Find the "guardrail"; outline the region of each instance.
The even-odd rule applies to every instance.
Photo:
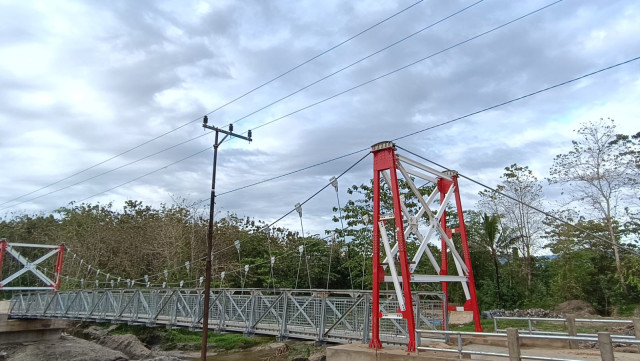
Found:
[[[617,337],[612,337],[610,333],[604,332],[599,332],[596,337],[522,334],[515,328],[507,328],[505,333],[484,333],[453,331],[417,330],[418,335],[439,335],[448,338],[454,335],[457,339],[457,349],[452,349],[439,347],[419,346],[416,348],[421,351],[431,351],[449,353],[457,353],[460,359],[465,355],[473,355],[499,357],[509,358],[510,361],[527,360],[562,361],[583,361],[581,360],[541,356],[537,355],[522,355],[520,348],[520,339],[558,340],[571,342],[596,342],[600,351],[600,356],[603,361],[614,361],[613,344],[617,343],[632,344],[640,346],[640,339],[632,339]],[[465,350],[462,341],[463,336],[470,336],[486,338],[497,338],[506,343],[509,353],[490,352],[469,350]]]
[[[371,291],[349,290],[233,289],[215,289],[211,292],[209,328],[214,330],[242,332],[248,335],[257,334],[274,335],[281,339],[296,338],[335,343],[369,342],[371,318]],[[10,318],[60,318],[104,322],[124,322],[151,326],[162,324],[171,327],[187,327],[193,329],[202,328],[203,289],[102,289],[20,293],[11,299]],[[441,327],[443,311],[447,307],[441,292],[418,292],[414,302],[416,322],[419,327],[434,329]],[[384,319],[381,325],[381,335],[384,342],[394,344],[407,344],[408,337],[405,320]],[[394,292],[381,292],[381,308],[390,311],[399,308]]]
[[[579,323],[602,324],[634,325],[635,335],[630,335],[618,334],[614,336],[617,338],[627,339],[631,340],[640,338],[640,319],[636,319],[632,320],[626,319],[598,318],[593,319],[581,318],[577,318],[573,315],[567,315],[567,318],[549,318],[527,317],[507,317],[499,316],[493,318],[494,322],[494,328],[495,332],[506,332],[506,328],[498,328],[498,321],[526,321],[528,326],[527,329],[518,328],[521,333],[527,332],[530,335],[560,335],[573,336],[596,337],[595,333],[581,333],[577,332],[577,327]],[[539,322],[552,323],[563,323],[567,330],[566,332],[539,330],[534,327],[534,324]],[[570,341],[570,348],[577,348],[575,341]],[[512,324],[510,327],[516,328]]]

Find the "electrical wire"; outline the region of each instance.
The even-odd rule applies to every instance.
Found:
[[[453,17],[467,10],[480,3],[485,0],[480,0],[455,12],[427,26],[384,47],[337,70],[314,81],[299,89],[253,111],[233,121],[232,124],[239,122],[266,109],[307,89],[348,69],[360,63],[397,45]]]
[[[205,136],[213,132],[211,131],[179,143],[154,153],[148,155],[117,167],[98,174],[91,177],[66,186],[32,198],[25,200],[4,208],[0,208],[0,211],[20,205],[61,191],[75,186],[97,178],[113,172],[154,156],[175,148],[182,145]]]
[[[457,43],[444,49],[405,65],[401,67],[354,86],[340,92],[331,96],[310,104],[304,107],[284,115],[271,120],[251,129],[256,130],[288,117],[315,106],[335,98],[386,77],[401,71],[438,55],[481,37],[507,26],[522,19],[532,15],[563,1],[564,0],[558,0],[514,19],[508,22],[481,33],[465,40]]]
[[[608,243],[614,246],[628,251],[635,254],[640,255],[640,252],[620,244],[618,244],[600,236],[592,233],[585,229],[577,225],[573,224],[539,208],[517,199],[507,194],[473,179],[458,172],[460,177],[487,189],[493,192],[540,213],[550,218],[555,220],[604,242]],[[408,150],[405,148],[395,145],[400,149],[421,159],[444,169],[448,170],[450,169],[427,158]]]
[[[207,113],[204,115],[210,115],[268,85],[303,66],[349,42],[352,40],[410,9],[424,1],[420,0],[387,17],[352,36],[325,50],[275,77],[255,87],[250,90]],[[198,117],[175,128],[163,133],[125,151],[119,153],[109,158],[54,182],[22,195],[1,203],[0,206],[4,205],[35,193],[86,172],[108,162],[121,156],[131,152],[165,136],[183,128],[197,121],[202,119],[202,117]]]
[[[503,24],[486,31],[427,56],[405,65],[401,67],[345,90],[299,109],[256,126],[251,130],[256,130],[315,106],[330,100],[366,85],[410,67],[440,54],[498,30],[522,19],[532,15],[559,3],[564,0],[558,0],[553,2]],[[461,10],[431,25],[432,26],[479,3],[477,2],[468,7]],[[324,78],[307,86],[289,95],[292,95],[307,88],[316,83],[324,79]],[[246,116],[234,122],[234,123],[247,117]],[[389,47],[396,45],[392,43]],[[375,52],[368,57],[375,55]],[[365,56],[361,61],[367,58]],[[359,61],[352,64],[353,65],[359,62]],[[385,50],[385,48],[378,52]],[[276,103],[274,102],[268,106]],[[347,68],[343,68],[341,71]]]

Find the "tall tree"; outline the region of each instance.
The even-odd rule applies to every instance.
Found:
[[[617,274],[623,286],[625,281],[619,250],[619,235],[616,229],[618,214],[622,204],[631,198],[635,187],[639,184],[637,152],[633,151],[629,136],[616,134],[616,129],[613,119],[587,122],[576,131],[579,136],[578,140],[572,141],[573,149],[567,153],[557,155],[551,168],[549,182],[563,185],[572,201],[578,202],[587,207],[581,208],[582,212],[603,220],[607,230],[609,242],[612,246],[614,252]]]
[[[500,279],[499,262],[499,255],[509,244],[509,240],[504,229],[501,227],[499,215],[492,215],[490,216],[485,213],[482,217],[478,231],[470,234],[470,238],[474,245],[481,247],[490,252],[493,262],[496,287],[496,294],[498,303],[498,307],[502,307],[503,302],[502,297],[502,293]],[[470,227],[470,231],[473,231],[473,227]]]
[[[502,222],[515,233],[514,243],[522,254],[524,259],[524,268],[528,289],[531,285],[533,276],[533,254],[542,244],[541,232],[543,228],[543,215],[528,206],[533,206],[542,209],[542,187],[537,178],[527,166],[520,166],[515,163],[505,168],[505,172],[501,177],[502,183],[495,188],[499,192],[507,195],[511,198],[504,197],[498,193],[489,190],[480,192],[481,199],[478,206],[492,214],[500,215]]]

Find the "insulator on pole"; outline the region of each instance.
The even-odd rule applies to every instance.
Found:
[[[337,193],[338,191],[338,181],[336,177],[334,176],[335,177],[331,177],[330,182],[330,183],[334,188]]]
[[[114,280],[112,280],[114,279],[110,280],[111,288],[114,288]]]
[[[96,278],[95,283],[95,288],[98,288],[99,286],[99,282]]]
[[[162,288],[166,288],[167,283],[165,282],[162,283]]]
[[[188,272],[189,272],[190,267],[190,263],[191,262],[187,261],[185,262],[185,266]]]
[[[295,206],[294,206],[299,215],[299,217],[302,217],[302,207],[300,203],[296,203]]]
[[[182,288],[184,284],[184,282],[182,279],[179,284],[179,287]]]
[[[272,268],[275,262],[275,258],[273,255],[270,259],[271,263],[271,266]]]
[[[202,286],[204,279],[204,278],[202,275],[199,279],[199,285]]]
[[[298,248],[300,254],[301,256],[304,251],[304,245],[300,245]]]
[[[225,276],[225,272],[223,272],[225,271],[221,272],[220,277],[221,277],[221,281],[223,281]]]
[[[144,278],[145,282],[148,282],[149,280],[149,276],[145,274],[143,278]]]
[[[168,271],[166,268],[163,272],[165,279],[166,280],[168,280]]]
[[[240,241],[238,240],[237,239],[234,243],[235,248],[236,248],[238,253],[240,253]]]
[[[249,265],[245,265],[244,267],[245,275],[248,273],[249,269]]]

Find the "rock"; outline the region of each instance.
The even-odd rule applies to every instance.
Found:
[[[320,353],[312,355],[307,359],[310,361],[326,361],[326,355],[322,354],[323,353]]]
[[[142,360],[143,361],[182,361],[179,358],[171,356],[166,356],[166,355],[164,356],[157,356],[155,357]]]
[[[90,340],[98,340],[104,336],[108,334],[108,329],[104,329],[100,327],[96,326],[90,326],[83,330],[81,334],[83,338]]]
[[[592,316],[597,314],[593,306],[589,303],[585,301],[581,300],[570,300],[557,305],[555,311],[556,311],[564,315],[569,314],[574,314],[577,316]]]
[[[148,358],[152,355],[151,351],[134,335],[126,334],[124,335],[111,335],[102,337],[98,342],[98,344],[123,353],[134,360]]]
[[[126,361],[130,359],[123,353],[101,346],[89,341],[69,336],[65,336],[59,340],[43,342],[38,342],[20,347],[16,348],[10,355],[7,355],[9,360],[16,361],[31,361],[35,360],[62,361]],[[42,357],[46,355],[46,359]]]

